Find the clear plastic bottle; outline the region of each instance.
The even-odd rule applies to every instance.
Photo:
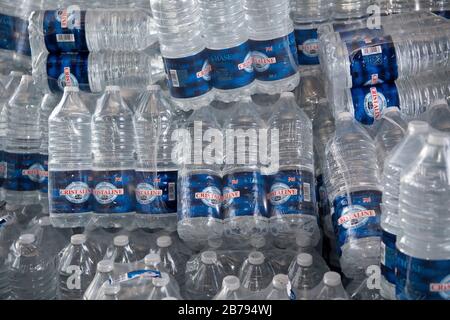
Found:
[[[248,30],[243,5],[243,0],[227,0],[223,1],[213,0],[199,0],[205,37],[208,50],[208,60],[211,64],[212,70],[211,80],[216,99],[226,102],[238,101],[243,96],[251,94],[254,89],[254,83],[255,75],[252,63],[252,58],[250,45],[248,41]]]
[[[325,181],[330,202],[333,206],[332,212],[333,224],[336,234],[342,270],[347,277],[352,278],[364,272],[368,266],[378,263],[380,256],[380,241],[381,237],[380,218],[381,210],[380,206],[382,193],[381,193],[375,143],[362,126],[353,117],[350,113],[340,113],[336,120],[336,132],[334,138],[329,141],[326,150],[327,165],[325,175]]]
[[[251,296],[251,292],[246,289],[242,287],[240,281],[238,277],[233,275],[229,275],[224,277],[222,282],[222,286],[219,292],[213,298],[213,300],[247,300]]]
[[[133,114],[120,95],[120,88],[116,86],[108,86],[103,96],[98,100],[96,110],[92,118],[92,142],[93,164],[92,180],[93,192],[93,210],[98,225],[103,227],[132,226],[135,209],[135,197],[134,193],[135,185],[135,161],[134,157],[135,147]]]
[[[108,251],[105,257],[110,260],[114,263],[114,275],[120,275],[134,270],[137,265],[137,258],[133,248],[130,244],[128,235],[119,235],[114,237],[112,250]]]
[[[374,139],[376,144],[379,167],[382,171],[384,167],[384,162],[386,158],[395,147],[403,138],[406,132],[407,128],[407,122],[403,118],[400,109],[396,108],[388,108],[383,110],[380,120],[376,124],[376,135]]]
[[[270,130],[279,130],[279,139],[271,143],[271,147],[278,151],[278,170],[270,174],[268,187],[269,211],[271,216],[269,228],[277,243],[291,243],[297,234],[306,234],[313,238],[313,243],[317,242],[320,235],[318,223],[317,206],[315,191],[314,160],[313,151],[313,138],[312,123],[304,112],[297,106],[294,93],[282,93],[278,102],[275,106],[276,111],[269,120]],[[275,154],[272,149],[271,155]],[[275,159],[271,159],[273,163]]]
[[[120,283],[106,283],[103,288],[103,292],[101,293],[97,299],[98,300],[110,300],[114,301],[121,300],[120,297],[121,291],[121,287]]]
[[[236,239],[243,245],[253,237],[264,237],[268,231],[268,218],[267,201],[265,193],[265,180],[261,170],[262,165],[258,162],[258,143],[256,137],[258,130],[264,129],[266,125],[255,112],[256,108],[250,97],[242,99],[240,103],[236,104],[229,119],[225,122],[223,129],[229,139],[233,139],[230,150],[226,151],[223,173],[223,188],[224,232],[227,237]],[[244,141],[247,129],[254,133],[253,137],[249,136],[249,142]]]
[[[423,11],[428,10],[434,12],[438,14],[442,12],[448,12],[450,9],[450,3],[446,0],[429,1],[427,0],[391,0],[390,3],[391,9],[393,13],[399,13],[410,12],[419,10]]]
[[[292,293],[289,289],[290,287],[290,282],[288,276],[284,274],[278,274],[273,277],[272,281],[266,289],[261,294],[265,300],[290,300],[293,298]]]
[[[253,57],[253,63],[256,73],[256,88],[259,93],[273,94],[290,91],[294,90],[299,82],[297,45],[296,47],[293,23],[290,17],[290,9],[289,0],[244,0],[244,7],[249,30],[250,45]]]
[[[296,237],[297,255],[296,257],[297,259],[299,254],[310,254],[313,258],[314,267],[322,274],[330,270],[328,266],[324,259],[316,249],[311,241],[311,238],[304,235],[299,235]],[[290,263],[288,276],[290,276],[294,271],[295,269],[295,264],[296,260],[295,260]]]
[[[258,251],[252,251],[247,258],[243,263],[239,271],[239,278],[241,282],[243,287],[253,292],[261,291],[267,287],[275,274],[272,267],[265,257],[264,254]]]
[[[64,300],[81,300],[84,293],[94,277],[95,273],[95,267],[100,259],[101,255],[98,249],[85,240],[87,240],[86,236],[82,234],[76,234],[71,237],[70,243],[63,251],[60,258],[58,271],[59,273],[59,299]]]
[[[427,121],[431,127],[437,130],[448,132],[450,132],[450,106],[446,100],[442,99],[443,100],[438,100],[433,103],[427,111],[425,115]]]
[[[46,249],[46,254],[55,259],[60,255],[61,251],[65,246],[69,240],[71,233],[71,229],[62,229],[54,228],[51,224],[49,216],[41,216],[33,219],[25,231],[27,233],[33,233],[36,240],[36,244]]]
[[[222,179],[221,166],[223,162],[223,152],[217,148],[214,151],[214,155],[210,154],[211,159],[203,158],[208,153],[206,148],[200,147],[204,138],[207,138],[208,133],[215,134],[221,134],[221,127],[212,113],[209,107],[204,108],[194,111],[185,124],[185,128],[194,141],[192,142],[193,150],[188,154],[183,155],[183,159],[179,175],[179,193],[178,200],[179,204],[178,223],[177,230],[180,237],[191,247],[197,249],[205,248],[208,244],[208,240],[220,239],[223,232],[223,215],[221,203],[222,199]]]
[[[289,272],[288,276],[291,282],[291,286],[295,296],[295,300],[309,300],[313,298],[316,294],[315,290],[317,286],[321,281],[324,274],[323,270],[319,269],[317,264],[315,263],[314,258],[311,254],[307,253],[300,253],[292,263]]]
[[[68,86],[64,88],[64,94],[60,102],[49,117],[48,141],[49,155],[49,210],[52,224],[57,227],[81,227],[86,225],[92,214],[91,197],[92,160],[91,145],[91,114],[80,98],[78,87]]]
[[[337,0],[333,2],[333,18],[337,20],[356,19],[366,17],[369,15],[368,9],[370,5],[375,1],[372,0]]]
[[[136,147],[137,160],[136,165],[136,224],[141,227],[146,227],[154,229],[161,228],[174,231],[176,225],[177,203],[177,187],[178,171],[177,166],[172,160],[172,153],[174,146],[172,135],[179,124],[175,115],[174,108],[163,92],[159,85],[153,85],[148,87],[141,97],[140,103],[135,113]]]
[[[56,260],[48,255],[45,248],[38,245],[34,234],[22,234],[16,242],[12,245],[8,260],[11,292],[12,299],[17,300],[51,300],[56,299],[57,291],[57,281]]]
[[[96,300],[100,294],[100,290],[105,283],[106,282],[111,282],[113,278],[113,272],[114,268],[113,266],[113,262],[109,260],[102,260],[97,263],[96,273],[93,279],[86,290],[83,295],[83,300]]]
[[[348,293],[351,300],[384,300],[380,293],[381,286],[380,285],[380,269],[378,265],[374,266],[369,266],[364,277],[352,280],[345,289]],[[371,269],[376,270],[375,272]]]
[[[5,156],[8,170],[5,182],[3,186],[7,203],[10,210],[26,211],[25,223],[38,213],[41,209],[39,202],[39,196],[40,180],[39,173],[42,169],[39,154],[40,139],[39,120],[39,106],[42,97],[31,76],[23,75],[17,88],[9,101],[7,109],[7,117],[8,125],[5,152]]]
[[[200,6],[197,0],[151,0],[150,2],[153,15],[158,32],[159,40],[167,74],[170,92],[173,99],[181,108],[186,110],[199,108],[208,105],[214,98],[211,81],[211,66],[208,60],[208,52],[206,48],[207,39],[203,38],[203,31]]]
[[[182,299],[181,295],[180,295],[178,287],[176,283],[172,283],[171,278],[168,274],[163,272],[160,277],[156,277],[151,280],[153,285],[149,294],[148,300],[161,300],[168,297],[174,297],[178,299]]]
[[[396,295],[398,299],[417,300],[448,300],[448,273],[450,269],[450,214],[448,209],[450,204],[449,169],[449,161],[448,148],[450,141],[448,134],[440,132],[430,132],[425,145],[414,162],[402,174],[400,187],[399,208],[401,236],[397,241]]]
[[[187,297],[194,300],[208,300],[213,298],[219,291],[223,280],[226,275],[222,266],[217,258],[217,254],[213,251],[205,251],[201,253],[201,263],[198,268],[186,274],[186,280],[185,289]]]
[[[338,273],[330,271],[325,274],[322,281],[316,289],[317,294],[314,300],[349,300],[349,297],[343,286],[342,287],[341,277]]]

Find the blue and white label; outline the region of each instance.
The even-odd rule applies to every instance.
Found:
[[[249,40],[253,58],[253,66],[256,72],[256,79],[263,81],[274,81],[286,78],[292,76],[297,72],[298,62],[298,55],[294,32],[286,36],[270,40],[261,41]]]
[[[41,162],[41,158],[39,154],[19,154],[4,152],[7,169],[6,176],[3,187],[8,190],[19,191],[34,191],[40,189],[40,184],[42,181],[40,174],[43,169]]]
[[[212,69],[212,86],[218,89],[225,90],[240,88],[245,86],[253,82],[255,78],[255,73],[254,73],[252,56],[248,42],[246,42],[238,46],[231,48],[219,50],[215,50],[209,49],[208,52],[209,57],[208,60],[210,62]]]
[[[91,92],[89,81],[89,74],[88,63],[89,53],[78,53],[74,54],[70,53],[65,53],[63,54],[49,54],[47,58],[47,67],[48,83],[50,90],[54,93],[64,92],[64,86],[78,86],[82,91]]]
[[[336,197],[333,203],[332,218],[339,249],[347,242],[353,239],[360,239],[370,237],[381,237],[380,219],[381,211],[380,205],[382,193],[379,191],[360,191],[349,194],[350,199],[345,195]]]
[[[23,20],[19,18],[3,14],[0,14],[0,49],[7,50],[15,51],[20,54],[24,55],[31,56],[31,50],[29,41],[28,24],[28,20]]]
[[[180,192],[182,206],[179,213],[179,220],[187,218],[210,217],[217,219],[223,219],[221,207],[222,199],[222,180],[220,176],[208,174],[193,174],[180,178],[181,188],[181,194]]]
[[[82,11],[76,6],[70,6],[69,8],[56,10],[45,11],[43,25],[43,32],[47,51],[52,53],[65,52],[76,52],[89,51],[86,40],[85,29],[85,21],[86,11]]]
[[[397,272],[396,295],[398,300],[450,300],[450,260],[427,260],[411,257],[398,250],[397,255]]]
[[[118,170],[116,171],[93,171],[92,174],[93,180],[92,184],[93,188],[93,209],[95,213],[108,214],[133,212],[135,209],[135,174],[134,170]]]
[[[40,192],[44,193],[48,193],[48,155],[46,154],[41,154],[41,161],[42,169],[40,173],[39,172],[40,180]]]
[[[320,42],[318,39],[318,34],[317,29],[295,29],[295,37],[298,50],[298,63],[300,66],[305,65],[319,65],[319,46]]]
[[[381,255],[381,264],[380,266],[381,270],[381,274],[384,279],[391,284],[394,285],[396,284],[396,277],[395,273],[396,265],[397,254],[396,243],[396,235],[390,233],[382,229]]]
[[[212,89],[211,76],[212,67],[208,60],[208,50],[206,49],[196,55],[182,58],[163,58],[170,92],[172,97],[179,98],[191,98],[200,96],[208,92]]]
[[[346,42],[349,54],[350,66],[350,71],[352,79],[352,87],[364,86],[368,86],[382,83],[395,81],[398,77],[398,68],[396,52],[391,36],[363,37],[359,33],[355,33],[355,40]]]
[[[136,204],[136,212],[142,214],[162,214],[177,213],[177,187],[178,171],[172,171],[151,172],[147,171],[136,171],[136,188],[135,192]]]
[[[355,119],[363,124],[368,125],[373,124],[375,120],[379,120],[381,117],[384,109],[391,107],[396,107],[401,108],[398,91],[395,83],[387,83],[373,86],[353,88],[351,90]]]
[[[269,213],[267,209],[267,205],[265,187],[265,177],[259,172],[238,172],[225,175],[223,179],[223,185],[224,217],[226,218],[230,218],[242,216],[261,216],[269,218]]]
[[[269,200],[270,208],[270,217],[292,214],[300,214],[316,216],[315,207],[316,202],[315,195],[314,174],[308,171],[298,170],[282,170],[268,177],[270,189],[267,196]]]
[[[50,171],[49,176],[49,209],[51,214],[62,214],[81,213],[92,212],[92,204],[90,200],[92,191],[91,181],[92,181],[91,171],[87,170],[82,171]]]

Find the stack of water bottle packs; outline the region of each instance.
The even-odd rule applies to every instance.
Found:
[[[73,1],[59,0],[39,1],[23,0],[13,7],[7,0],[0,0],[0,299],[123,300],[450,300],[450,1],[392,0],[161,0]]]

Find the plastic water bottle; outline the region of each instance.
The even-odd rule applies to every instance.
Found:
[[[314,165],[312,124],[308,117],[298,106],[295,101],[294,93],[282,93],[278,102],[274,107],[276,111],[269,121],[270,130],[279,130],[279,139],[272,143],[270,147],[279,150],[279,165],[278,170],[269,176],[268,193],[270,217],[270,231],[278,242],[291,243],[297,234],[306,234],[313,238],[313,243],[317,242],[320,236],[316,206]]]
[[[253,292],[261,291],[267,287],[275,274],[273,268],[267,260],[262,252],[256,251],[252,251],[247,258],[243,263],[239,271],[239,278],[241,282],[243,287]]]
[[[128,107],[120,95],[120,88],[116,86],[108,86],[103,96],[98,100],[96,109],[92,119],[92,142],[93,164],[92,180],[93,192],[93,210],[95,214],[95,218],[99,226],[107,227],[128,226],[132,225],[135,208],[135,174],[134,169],[135,163],[134,154],[135,150],[134,127],[134,121],[132,112]]]
[[[376,84],[378,85],[350,89],[346,91],[341,91],[344,95],[335,97],[334,102],[335,114],[346,110],[353,114],[356,119],[363,124],[370,125],[380,118],[384,109],[392,107],[398,107],[407,119],[415,118],[425,112],[428,107],[434,102],[441,99],[445,99],[450,93],[450,81],[447,73],[435,73],[432,75],[427,75],[397,81],[390,83]]]
[[[419,300],[449,300],[448,289],[450,262],[449,237],[450,215],[448,209],[450,200],[448,147],[450,142],[448,134],[439,132],[430,132],[425,145],[415,161],[402,174],[400,187],[399,206],[401,236],[397,241],[397,269],[396,295],[398,299]]]
[[[109,9],[86,10],[77,5],[72,4],[68,7],[45,11],[41,10],[32,12],[29,19],[29,28],[31,51],[34,57],[46,52],[58,53],[63,52],[82,52],[87,51],[91,52],[106,51],[138,51],[146,49],[157,41],[156,32],[153,28],[151,18],[145,11],[141,10],[124,8],[119,10]]]
[[[266,289],[262,293],[261,291],[261,296],[266,300],[292,300],[292,293],[290,289],[290,282],[288,276],[284,274],[278,274],[273,277],[272,281]]]
[[[310,254],[313,259],[314,267],[318,270],[323,274],[329,270],[328,266],[324,259],[314,247],[310,237],[303,235],[299,235],[296,237],[297,253],[297,258],[299,254]],[[289,275],[291,275],[295,268],[295,262],[298,260],[293,260],[289,267]]]
[[[203,38],[203,29],[201,19],[201,11],[198,1],[194,0],[183,1],[179,0],[151,0],[150,2],[153,15],[158,31],[158,35],[167,75],[170,93],[173,99],[181,108],[186,110],[193,109],[208,105],[214,98],[214,94],[212,90],[211,75],[211,65],[208,60],[209,56],[206,47],[207,39]]]
[[[179,124],[175,115],[174,108],[162,91],[160,86],[154,85],[148,87],[142,96],[141,101],[135,114],[136,146],[137,159],[136,164],[136,224],[141,227],[146,227],[154,229],[159,228],[174,230],[176,225],[177,203],[177,189],[178,169],[172,158],[172,153],[174,146],[172,135]]]
[[[97,263],[96,273],[93,279],[86,290],[83,295],[83,300],[96,300],[100,293],[100,290],[105,283],[106,282],[111,282],[113,278],[113,272],[114,268],[113,266],[113,262],[109,260],[102,260]]]
[[[369,266],[366,272],[365,276],[359,279],[355,279],[345,288],[352,300],[384,300],[380,293],[380,269],[377,264],[377,266]]]
[[[149,85],[161,79],[164,74],[164,68],[159,51],[156,49],[148,53],[136,52],[118,52],[106,51],[102,52],[56,53],[49,54],[47,53],[40,54],[33,63],[33,76],[40,87],[42,91],[55,93],[62,92],[65,86],[79,86],[81,91],[91,93],[99,93],[105,90],[107,86],[113,85],[131,89],[144,89]]]
[[[238,101],[241,97],[252,93],[254,89],[254,84],[255,74],[252,62],[252,57],[250,45],[248,38],[248,31],[243,4],[243,0],[229,0],[221,1],[199,0],[204,30],[204,36],[206,40],[208,51],[208,60],[212,67],[211,81],[214,91],[216,99],[227,102]]]
[[[137,258],[133,248],[132,247],[129,242],[129,237],[125,235],[119,235],[114,237],[112,250],[108,250],[105,258],[110,259],[114,264],[114,274],[119,275],[135,269]]]
[[[265,180],[261,170],[261,165],[258,161],[258,145],[255,137],[249,139],[249,143],[243,141],[245,138],[245,131],[250,130],[256,134],[258,130],[265,128],[265,124],[258,116],[255,112],[255,105],[248,96],[240,101],[234,108],[230,117],[225,123],[223,127],[224,132],[228,132],[233,133],[233,144],[225,155],[225,165],[223,171],[223,191],[224,233],[228,237],[239,239],[240,243],[245,244],[241,241],[248,241],[252,238],[257,237],[264,237],[268,231],[268,217],[267,202],[265,192]]]
[[[57,227],[78,227],[85,226],[90,218],[92,213],[91,198],[92,161],[91,144],[91,114],[80,98],[78,87],[67,86],[64,90],[64,94],[61,100],[50,116],[48,133],[49,139],[48,145],[49,151],[49,210],[52,224]]]
[[[12,246],[8,260],[11,292],[12,298],[16,300],[52,300],[56,298],[57,290],[57,285],[56,260],[50,257],[46,252],[45,247],[39,246],[36,242],[36,237],[32,234],[22,234],[19,238]]]
[[[247,300],[251,296],[251,292],[246,289],[242,287],[240,281],[238,277],[233,275],[229,275],[224,277],[222,282],[222,286],[219,292],[213,298],[213,300]]]
[[[384,164],[385,159],[395,147],[403,138],[406,132],[407,128],[407,123],[403,118],[399,108],[389,108],[383,110],[381,118],[377,123],[375,129],[377,133],[374,139],[376,144],[378,159],[379,166],[381,170],[383,170]]]
[[[177,230],[180,237],[192,248],[201,249],[206,247],[209,240],[220,239],[223,232],[222,191],[222,181],[221,166],[223,162],[223,151],[215,149],[215,153],[210,155],[212,159],[207,159],[203,157],[206,153],[208,149],[202,147],[202,140],[207,137],[208,132],[221,133],[221,127],[212,113],[210,108],[204,108],[194,111],[185,124],[185,129],[189,132],[191,139],[194,140],[192,145],[194,149],[188,154],[184,155],[183,163],[179,175],[179,193],[178,200],[179,204],[178,225]]]
[[[148,300],[161,300],[168,297],[174,297],[178,299],[182,299],[178,289],[177,285],[171,282],[171,279],[168,274],[163,272],[160,277],[156,277],[152,279],[153,286],[148,297]]]
[[[71,237],[70,244],[64,248],[60,258],[58,271],[59,273],[59,299],[66,300],[81,300],[85,291],[93,279],[95,274],[94,270],[96,265],[100,259],[101,255],[98,249],[90,244],[84,234],[76,234]]]
[[[33,233],[35,237],[37,245],[45,249],[47,255],[52,258],[56,259],[69,240],[71,233],[70,229],[60,229],[54,228],[51,224],[49,216],[43,216],[39,218],[34,218],[35,221],[31,221],[30,226],[24,231],[27,233]]]
[[[0,214],[1,215],[0,220],[0,299],[5,300],[10,298],[10,293],[11,289],[9,283],[9,279],[8,258],[9,250],[14,241],[18,238],[21,230],[16,218],[14,214],[7,214],[5,210],[5,203],[3,202]]]
[[[296,300],[309,300],[313,298],[316,293],[314,290],[320,283],[323,277],[324,273],[318,266],[314,258],[311,254],[307,253],[300,253],[292,263],[290,268],[288,276],[291,282],[292,289],[294,293]]]
[[[448,132],[450,132],[450,107],[447,101],[443,100],[438,100],[433,103],[427,111],[425,115],[427,121],[431,127],[437,130]]]
[[[342,287],[341,277],[338,273],[330,271],[325,274],[321,283],[316,289],[317,293],[315,300],[349,300],[349,297],[343,286]]]
[[[22,208],[26,210],[25,223],[40,211],[39,200],[39,196],[40,180],[39,173],[42,169],[39,153],[40,141],[39,118],[39,106],[42,97],[35,84],[31,76],[24,75],[10,100],[7,109],[7,115],[8,125],[5,152],[5,158],[8,168],[5,182],[3,186],[5,194],[5,198],[11,210]]]
[[[217,258],[217,254],[213,251],[205,251],[201,253],[201,263],[198,268],[186,274],[186,278],[185,289],[187,297],[193,300],[210,300],[219,292],[223,280],[226,275],[222,266]]]
[[[244,0],[244,7],[249,30],[250,46],[253,57],[253,64],[256,74],[256,86],[259,93],[273,94],[290,91],[294,90],[299,82],[299,75],[297,71],[298,57],[295,39],[293,23],[290,17],[290,11],[289,0]]]
[[[300,67],[314,66],[319,64],[319,43],[317,30],[319,26],[330,19],[332,11],[332,2],[321,0],[317,1],[311,0],[304,1],[298,0],[290,0],[291,10],[291,16],[294,23],[296,44],[298,49],[298,63]]]
[[[364,272],[369,265],[377,264],[380,257],[380,240],[381,236],[380,221],[380,213],[381,193],[375,143],[364,129],[353,117],[350,113],[341,113],[336,120],[336,132],[334,138],[329,141],[326,150],[327,166],[325,174],[325,180],[330,201],[333,205],[332,214],[333,224],[338,242],[338,246],[342,270],[347,277],[352,278]]]
[[[368,8],[373,2],[373,0],[338,0],[333,2],[333,18],[339,20],[350,19],[354,19],[366,17],[369,15]]]

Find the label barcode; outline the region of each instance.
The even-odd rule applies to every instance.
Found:
[[[75,42],[75,39],[74,34],[57,34],[56,37],[57,42]]]
[[[174,201],[176,198],[175,184],[176,183],[172,182],[168,184],[168,195],[169,201]]]
[[[381,54],[382,53],[382,49],[381,46],[375,46],[371,47],[368,47],[362,48],[362,55],[365,56],[377,54]]]
[[[175,70],[171,69],[170,72],[170,79],[171,77],[173,87],[178,87],[180,86],[178,77],[177,70]]]
[[[311,201],[311,195],[310,184],[308,183],[303,183],[303,189],[304,201],[309,202]]]

